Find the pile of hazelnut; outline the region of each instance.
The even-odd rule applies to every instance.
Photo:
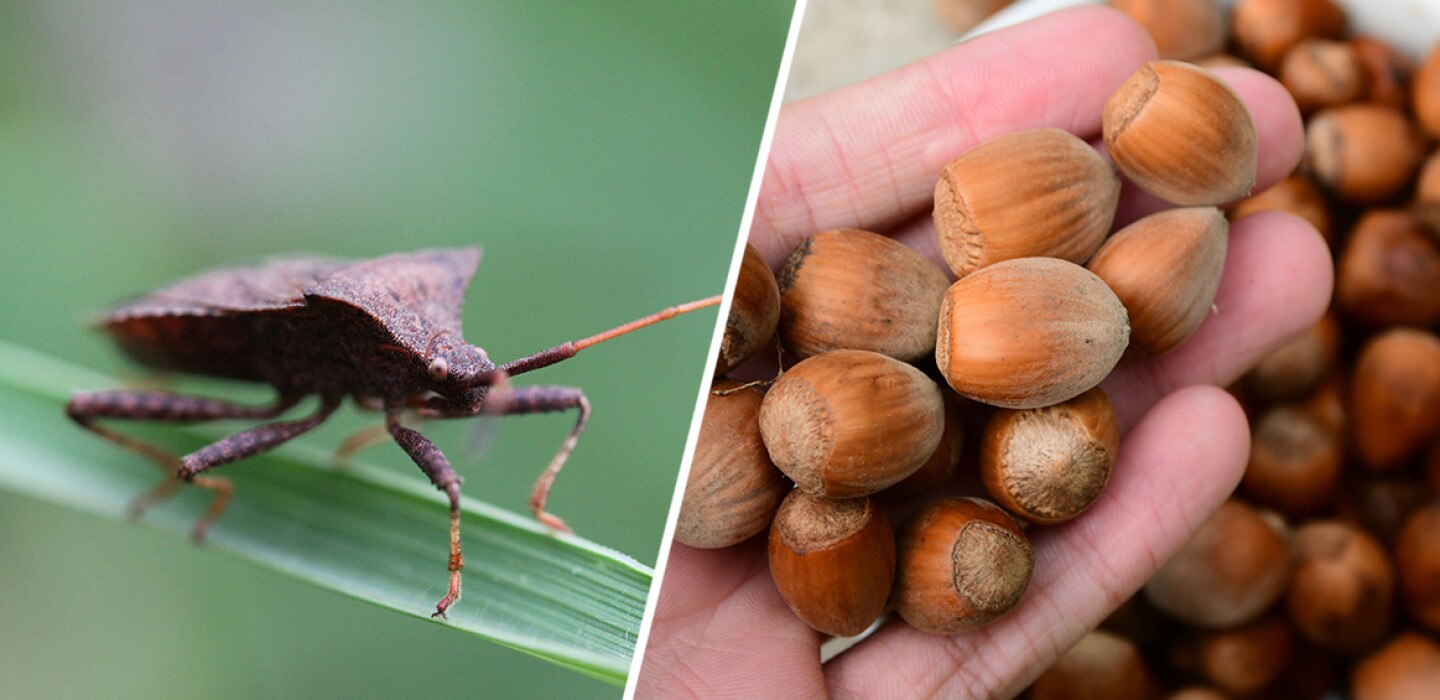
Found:
[[[1232,220],[1263,210],[1284,210],[1309,219],[1335,252],[1336,286],[1331,311],[1306,334],[1266,358],[1233,388],[1251,418],[1253,453],[1238,491],[1134,599],[1042,676],[1028,692],[1037,700],[1061,698],[1353,698],[1357,700],[1440,699],[1440,336],[1440,129],[1440,40],[1418,64],[1375,38],[1348,35],[1346,13],[1330,0],[1239,0],[1226,23],[1212,0],[1111,0],[1149,29],[1162,55],[1209,65],[1250,65],[1273,74],[1289,90],[1307,120],[1305,161],[1293,176],[1228,208]],[[1227,44],[1239,57],[1214,55]]]
[[[710,395],[676,528],[675,539],[692,547],[723,548],[769,532],[769,569],[777,589],[796,615],[817,630],[840,637],[860,634],[890,607],[908,624],[927,633],[952,634],[979,628],[1003,616],[1023,598],[1036,562],[1026,528],[1067,522],[1094,504],[1109,479],[1119,440],[1116,416],[1100,385],[1124,355],[1154,358],[1182,344],[1210,313],[1224,264],[1229,224],[1217,205],[1249,195],[1257,173],[1255,124],[1235,91],[1203,67],[1163,59],[1143,65],[1108,100],[1102,118],[1106,153],[1060,129],[1034,129],[1003,135],[960,154],[938,174],[933,211],[938,246],[951,274],[894,239],[861,230],[828,230],[813,234],[793,251],[777,278],[752,248],[744,257],[716,372],[723,374],[779,341],[785,370],[773,380],[747,383],[718,379]],[[1117,169],[1146,191],[1179,206],[1111,232],[1122,188]],[[991,500],[949,496],[966,471],[977,472]],[[915,495],[925,502],[894,532],[887,515],[914,506]],[[976,465],[956,474],[969,442]]]

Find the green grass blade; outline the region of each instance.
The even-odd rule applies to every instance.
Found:
[[[210,531],[206,545],[327,589],[427,620],[447,584],[448,510],[442,495],[420,479],[406,479],[359,463],[337,472],[324,451],[300,444],[251,460],[251,468],[227,472],[238,492],[224,516]],[[463,599],[450,610],[447,626],[473,633],[616,685],[624,684],[651,581],[652,570],[632,559],[577,537],[553,535],[531,519],[466,499],[462,528],[467,562]],[[121,521],[129,499],[157,484],[159,473],[142,460],[75,427],[63,414],[72,386],[93,389],[117,386],[114,380],[2,342],[0,345],[0,486],[0,487]],[[174,500],[148,512],[142,523],[184,535],[206,507],[208,492],[188,488]],[[176,442],[188,449],[216,436],[212,429],[175,427]]]

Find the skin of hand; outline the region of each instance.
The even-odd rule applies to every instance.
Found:
[[[1058,657],[1142,586],[1232,492],[1248,459],[1249,435],[1244,412],[1222,389],[1270,351],[1316,321],[1328,303],[1332,282],[1329,252],[1319,235],[1298,217],[1271,211],[1234,222],[1216,309],[1189,341],[1167,355],[1148,361],[1125,360],[1104,383],[1125,433],[1109,486],[1089,512],[1065,525],[1031,529],[1037,560],[1029,589],[1015,610],[986,628],[950,638],[922,633],[893,618],[869,638],[823,666],[817,649],[823,638],[790,613],[768,576],[764,536],[725,550],[705,551],[673,543],[636,686],[636,697],[1011,697],[1020,692]],[[794,245],[819,229],[850,227],[890,233],[941,264],[929,212],[934,183],[944,163],[982,141],[1011,131],[1044,126],[1062,128],[1098,144],[1103,102],[1137,68],[1156,53],[1142,28],[1106,7],[1088,7],[1053,14],[1013,28],[965,42],[921,62],[855,86],[782,108],[749,240],[777,268]],[[1302,151],[1302,124],[1294,104],[1279,83],[1253,70],[1235,69],[1218,72],[1241,95],[1256,121],[1259,150],[1257,192],[1292,171]],[[1115,228],[1168,206],[1125,183]]]

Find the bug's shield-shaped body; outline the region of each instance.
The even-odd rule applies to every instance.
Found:
[[[590,409],[582,391],[568,387],[505,387],[506,377],[567,359],[584,347],[683,311],[671,309],[578,343],[567,343],[496,368],[479,348],[464,342],[459,322],[465,291],[480,261],[478,248],[414,252],[355,262],[310,258],[278,259],[250,266],[221,269],[179,282],[109,311],[99,322],[125,351],[144,364],[160,369],[264,382],[280,392],[272,406],[253,407],[212,399],[156,392],[114,391],[75,394],[67,408],[69,416],[88,430],[146,456],[174,477],[132,503],[135,515],[168,496],[184,480],[216,491],[218,497],[193,531],[198,539],[220,514],[230,494],[230,482],[204,474],[209,469],[265,452],[320,425],[348,395],[363,408],[384,408],[385,430],[450,500],[450,587],[435,609],[439,616],[460,596],[460,478],[434,443],[400,422],[407,409],[426,417],[463,417],[483,412],[504,415],[577,410],[577,422],[532,491],[530,507],[542,522],[561,530],[565,524],[544,510],[549,488],[586,424]],[[319,408],[309,417],[260,425],[178,458],[165,450],[97,425],[98,418],[184,422],[233,418],[273,419],[311,393],[320,396]],[[719,302],[717,297],[692,308]]]
[[[250,266],[224,268],[176,283],[113,309],[101,319],[101,324],[135,359],[158,369],[265,382],[288,394],[379,396],[389,403],[402,403],[419,391],[435,388],[425,369],[434,357],[447,357],[449,371],[490,369],[489,361],[470,353],[462,338],[460,316],[466,290],[481,258],[477,248],[404,253],[356,262],[317,258],[277,259]]]

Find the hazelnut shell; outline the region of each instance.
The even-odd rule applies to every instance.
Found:
[[[1401,328],[1385,332],[1371,339],[1360,351],[1352,379],[1350,416],[1354,431],[1355,448],[1365,466],[1378,471],[1395,469],[1414,456],[1440,433],[1440,339],[1428,332],[1415,329]]]
[[[982,479],[990,495],[1002,506],[1018,517],[1037,524],[1057,524],[1075,518],[1095,502],[1108,482],[1118,448],[1119,433],[1114,412],[1104,391],[1097,387],[1073,399],[1053,406],[1020,410],[1000,409],[988,422],[981,445],[980,466]]]
[[[1258,157],[1255,124],[1236,91],[1210,71],[1187,63],[1161,60],[1148,62],[1128,78],[1105,104],[1102,122],[1105,145],[1116,166],[1140,188],[1167,201],[1184,206],[1216,205],[1249,195],[1255,183]]]
[[[1233,499],[1228,501],[1198,529],[1176,555],[1159,569],[1144,589],[1147,600],[1159,610],[1190,624],[1209,629],[1223,629],[1254,620],[1284,594],[1290,571],[1287,543],[1281,533],[1249,504]]]
[[[759,421],[765,444],[774,463],[801,488],[814,495],[835,498],[848,498],[875,493],[899,482],[917,470],[935,451],[943,432],[943,404],[937,384],[913,366],[877,353],[854,350],[839,350],[808,358],[786,371],[770,388],[761,406]]]
[[[780,297],[776,279],[773,272],[751,245],[746,243],[729,314],[722,339],[715,372],[719,375],[725,374],[772,341],[780,314]]]
[[[1004,408],[1033,408],[1067,401],[1099,384],[1120,360],[1129,341],[1130,327],[1124,306],[1099,277],[1075,264],[1051,258],[1025,258],[997,263],[958,281],[946,292],[940,315],[935,359],[946,380],[962,396]]]
[[[1014,519],[992,503],[970,498],[951,498],[933,502],[910,518],[899,537],[898,570],[895,585],[895,605],[902,618],[914,628],[934,634],[954,634],[983,626],[1004,615],[1018,603],[1028,585],[1034,566],[1034,552],[1026,536]]]
[[[869,350],[910,362],[929,355],[935,346],[935,318],[950,280],[939,267],[899,242],[872,232],[850,229],[823,231],[806,239],[792,252],[779,276],[781,308],[778,329],[782,341],[802,358],[837,349]]]
[[[895,538],[883,512],[867,498],[833,500],[815,497],[797,489],[785,498],[771,528],[768,551],[771,575],[782,597],[793,611],[811,627],[831,635],[848,636],[859,634],[884,611],[892,586],[896,560]]]
[[[1199,327],[1211,310],[1223,273],[1228,240],[1228,223],[1219,210],[1212,207],[1172,209],[1144,217],[1114,234],[1100,249],[1087,267],[1104,281],[1125,306],[1131,326],[1130,348],[1143,356],[1156,356],[1166,353],[1188,339]]]
[[[1082,264],[1100,247],[1112,224],[1121,188],[1118,174],[1093,147],[1070,133],[1049,127],[1007,134],[978,145],[946,165],[936,186],[933,217],[940,251],[952,271],[960,278],[1001,260],[1035,256],[1054,257]]]
[[[687,545],[699,548],[719,548],[734,545],[768,529],[780,501],[792,487],[770,460],[760,434],[758,416],[764,393],[756,388],[725,380],[717,381],[708,396],[691,466],[676,523],[674,538]]]
[[[1309,640],[1323,647],[1349,653],[1360,651],[1379,642],[1388,630],[1392,619],[1395,583],[1393,570],[1383,548],[1373,537],[1354,526],[1336,521],[1312,521],[1299,528],[1291,539],[1295,568],[1286,599],[1286,609],[1297,630]]]

